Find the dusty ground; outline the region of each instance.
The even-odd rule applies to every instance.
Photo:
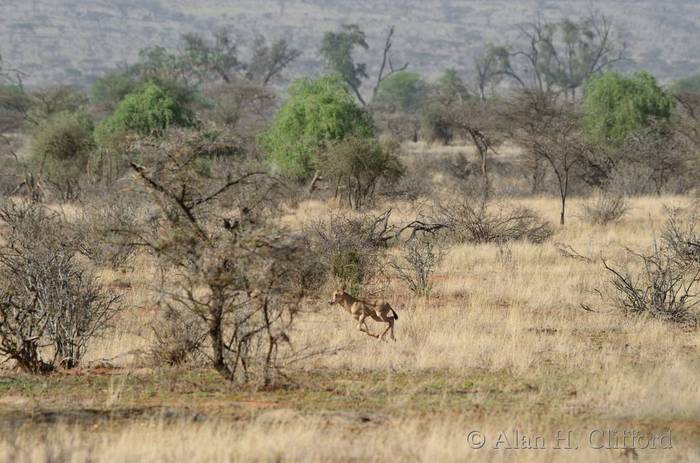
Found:
[[[147,286],[148,268],[128,274],[105,273],[105,278],[127,289],[127,309],[113,334],[99,342],[91,353],[91,368],[43,377],[31,377],[7,370],[0,372],[0,459],[7,461],[329,461],[624,461],[700,461],[700,332],[649,320],[629,320],[601,301],[595,290],[605,288],[607,278],[598,259],[601,255],[618,262],[625,260],[623,248],[648,249],[663,222],[663,206],[687,204],[687,197],[633,199],[631,212],[618,224],[605,227],[587,225],[576,217],[579,203],[571,203],[570,222],[543,246],[519,243],[503,247],[493,245],[452,247],[435,275],[435,292],[430,300],[413,299],[397,281],[386,294],[399,311],[395,343],[379,343],[357,331],[350,317],[320,301],[310,306],[292,339],[292,346],[310,343],[340,351],[289,368],[289,386],[272,391],[232,388],[207,369],[152,367],[143,353],[152,337],[149,321],[154,315]],[[333,206],[312,201],[291,212],[284,220],[291,228]],[[551,198],[522,201],[556,224],[558,202]],[[561,257],[555,243],[565,243],[591,259],[592,263]],[[396,208],[396,217],[410,216],[417,206],[406,204]]]

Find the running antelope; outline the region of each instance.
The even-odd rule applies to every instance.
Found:
[[[373,337],[383,340],[386,333],[390,331],[390,338],[395,341],[394,332],[394,322],[398,320],[398,315],[392,308],[388,302],[372,303],[360,300],[345,292],[345,287],[334,292],[329,303],[330,305],[339,304],[355,318],[359,322],[358,326],[359,330]],[[366,322],[368,317],[376,321],[387,323],[388,327],[381,335],[377,335],[370,332]]]

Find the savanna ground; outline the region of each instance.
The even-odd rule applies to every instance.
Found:
[[[82,369],[43,376],[25,375],[9,369],[0,371],[0,459],[13,462],[128,461],[593,461],[699,461],[700,452],[700,332],[657,321],[625,317],[597,294],[609,282],[599,257],[622,264],[629,258],[623,249],[649,249],[664,220],[664,207],[688,205],[690,197],[632,198],[630,211],[620,222],[605,226],[590,226],[578,217],[582,199],[570,201],[568,223],[543,245],[520,242],[507,245],[461,245],[451,247],[433,277],[434,289],[430,299],[414,298],[399,281],[392,282],[385,296],[397,310],[396,342],[379,342],[361,333],[348,314],[322,300],[310,301],[291,338],[291,349],[310,343],[334,352],[288,366],[286,385],[266,391],[231,386],[210,369],[196,366],[154,367],[147,357],[157,310],[150,287],[155,271],[145,259],[139,259],[132,272],[102,272],[103,280],[126,292],[125,307],[111,333],[97,342]],[[309,200],[290,210],[282,221],[293,230],[339,206],[329,202]],[[658,436],[657,449],[644,449],[646,441],[635,441],[635,450],[614,447],[601,439],[606,431],[617,431],[621,442],[623,432]],[[558,200],[554,198],[507,199],[508,204],[527,205],[553,223],[558,223]],[[395,219],[414,217],[421,200],[391,204]],[[568,245],[590,260],[565,257],[558,251],[558,242]],[[544,449],[514,448],[538,445]]]

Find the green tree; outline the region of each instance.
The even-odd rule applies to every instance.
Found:
[[[628,78],[613,72],[608,72],[589,81],[586,86],[583,105],[584,113],[583,123],[585,132],[593,140],[618,147],[622,145],[628,136],[654,123],[666,121],[670,118],[674,105],[674,100],[661,89],[652,75],[646,72],[640,72]]]
[[[126,96],[118,105],[113,115],[105,120],[98,126],[97,133],[98,142],[104,146],[108,146],[131,131],[143,136],[161,136],[170,125],[189,126],[193,124],[193,116],[189,109],[182,105],[163,88],[153,83],[148,83],[139,90]]]
[[[373,102],[380,105],[389,107],[407,112],[413,112],[419,109],[426,94],[428,86],[422,78],[417,73],[405,71],[401,71],[395,73],[383,80],[380,84],[376,95]]]
[[[357,105],[340,76],[323,76],[314,80],[305,78],[293,82],[289,89],[289,98],[277,113],[270,129],[260,137],[260,142],[274,165],[284,174],[301,179],[308,178],[318,167],[319,154],[335,143],[351,136],[371,136],[373,131],[371,119],[365,111]]]
[[[353,57],[353,52],[357,46],[366,50],[370,47],[366,41],[365,33],[356,25],[351,25],[343,25],[339,32],[327,32],[322,39],[321,52],[329,68],[335,73],[339,74],[354,92],[360,102],[364,105],[365,102],[359,90],[362,84],[362,80],[368,78],[367,71],[365,63],[356,63]]]
[[[223,29],[214,33],[212,42],[207,41],[202,35],[191,33],[182,36],[182,52],[176,56],[172,56],[169,61],[173,63],[173,67],[182,73],[183,77],[197,84],[203,82],[220,79],[228,84],[234,79],[235,75],[245,67],[239,60],[237,47],[228,30]]]

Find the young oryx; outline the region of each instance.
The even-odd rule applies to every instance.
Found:
[[[328,304],[339,304],[355,318],[359,323],[358,327],[360,331],[364,332],[370,336],[384,340],[382,339],[390,329],[390,338],[395,341],[394,332],[394,322],[398,319],[398,315],[387,302],[372,303],[360,300],[345,292],[345,287],[334,292]],[[387,323],[389,327],[380,335],[376,335],[370,332],[365,320],[369,317],[376,321]]]

